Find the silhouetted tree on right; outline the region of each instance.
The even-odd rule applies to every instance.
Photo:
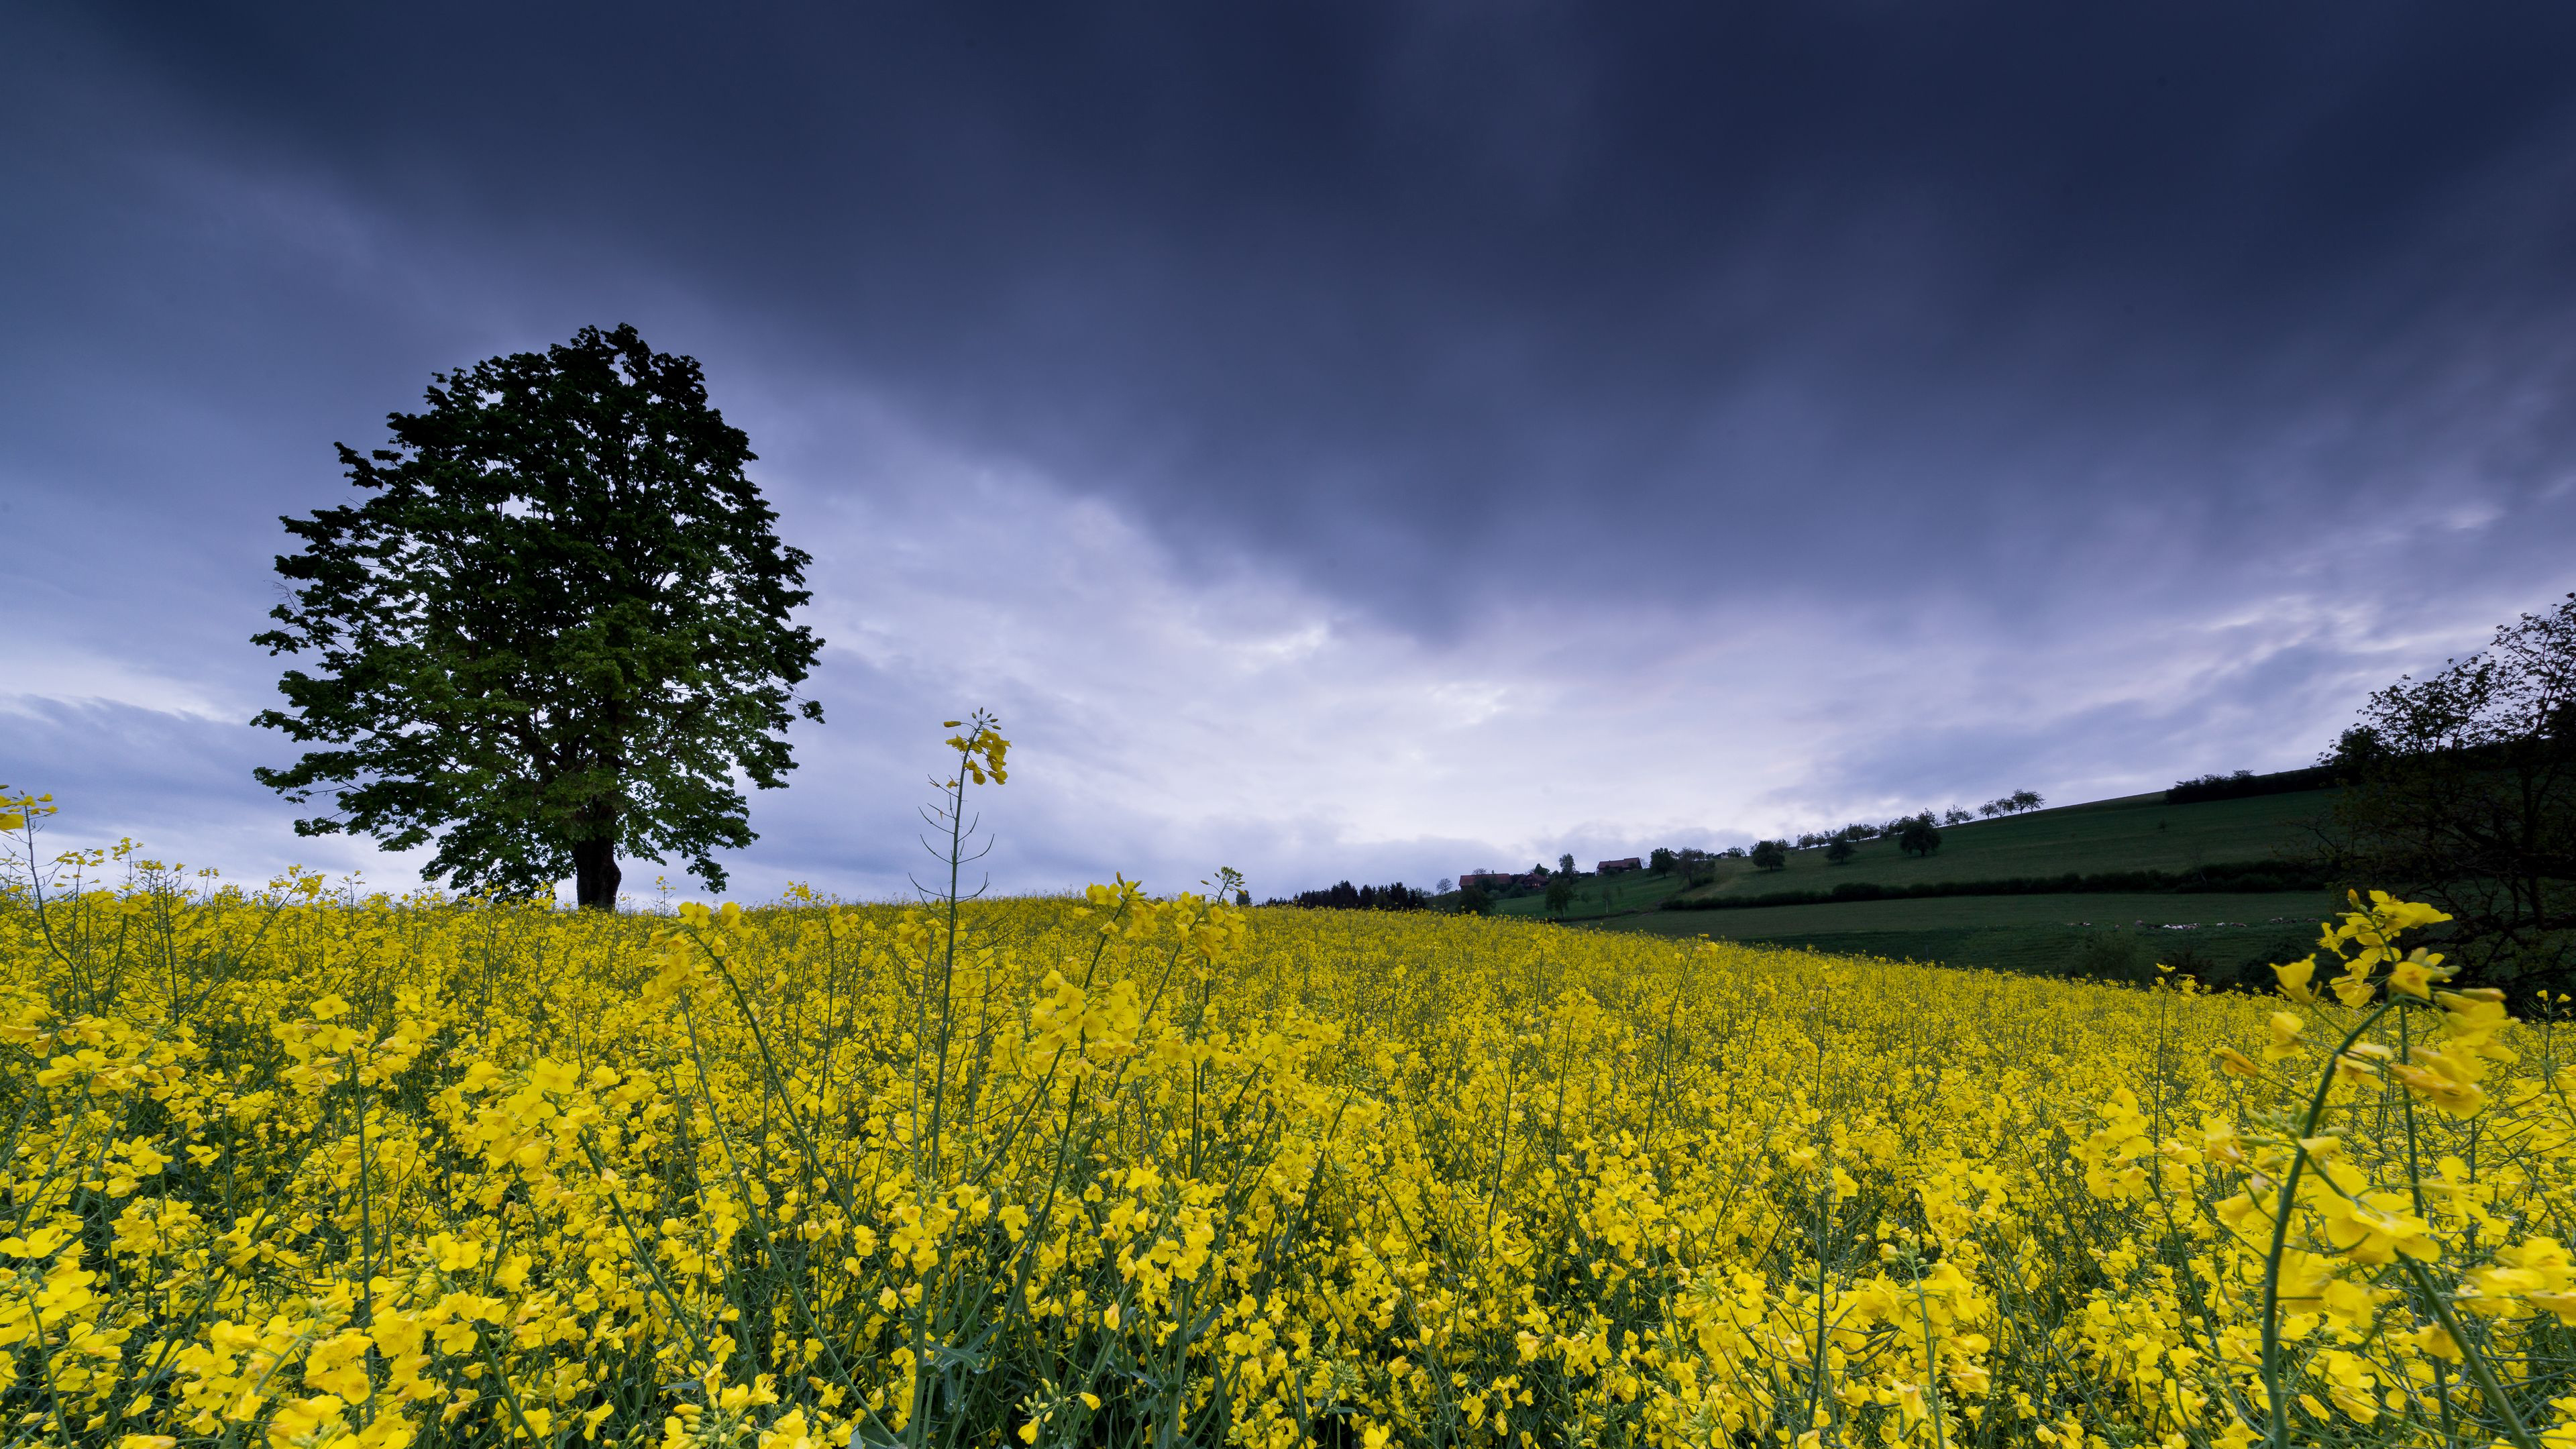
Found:
[[[2491,983],[2536,980],[2563,987],[2576,971],[2576,593],[2547,615],[2526,615],[2498,630],[2487,650],[2454,661],[2423,681],[2408,676],[2371,696],[2358,721],[2323,760],[2344,784],[2320,837],[2331,873],[2355,887],[2382,889],[2430,902],[2451,916],[2441,947],[2471,975]]]

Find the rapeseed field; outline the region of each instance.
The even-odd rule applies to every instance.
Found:
[[[2514,1022],[2496,994],[2445,990],[2440,963],[2396,939],[2432,913],[2382,898],[2357,906],[2269,998],[2082,984],[1454,917],[1235,909],[1220,892],[1155,895],[1122,880],[1070,897],[858,907],[812,899],[622,915],[432,897],[354,899],[307,875],[238,891],[113,850],[35,861],[34,799],[0,806],[27,851],[0,920],[0,1400],[10,1442],[141,1448],[414,1444],[1438,1446],[2576,1444],[2576,1269],[2568,1257],[2576,1085],[2547,1022]],[[999,741],[963,736],[945,818],[1000,775]]]

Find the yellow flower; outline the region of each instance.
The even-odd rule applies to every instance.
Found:
[[[309,1449],[324,1442],[329,1433],[342,1423],[342,1402],[333,1396],[326,1394],[308,1398],[289,1400],[274,1413],[267,1430],[267,1439],[273,1449]]]
[[[2315,958],[2311,956],[2294,962],[2274,965],[2272,969],[2276,974],[2282,993],[2295,1002],[2308,1005],[2317,999],[2309,984],[2316,968]]]
[[[2393,965],[2389,985],[2392,992],[2430,1000],[2432,982],[2446,977],[2451,973],[2440,968],[2442,956],[2418,949]]]
[[[2463,1054],[2451,1054],[2424,1047],[2414,1048],[2409,1062],[2392,1064],[2387,1070],[2413,1093],[2451,1116],[2464,1117],[2476,1114],[2484,1104],[2484,1092],[2477,1084],[2479,1075],[2476,1058]]]
[[[2451,916],[2426,903],[2401,902],[2384,891],[2372,890],[2371,894],[2371,909],[2390,935],[2452,920]]]
[[[2401,1256],[2425,1260],[2438,1256],[2438,1245],[2431,1235],[2431,1225],[2406,1210],[2409,1200],[2401,1194],[2372,1192],[2355,1201],[2338,1193],[2327,1195],[2318,1207],[2328,1241],[2339,1251],[2364,1264],[2387,1264]]]
[[[814,1436],[801,1409],[792,1409],[772,1426],[762,1431],[757,1439],[758,1449],[820,1449],[818,1441]]]
[[[2442,1326],[2434,1324],[2406,1335],[2406,1339],[2421,1352],[2456,1366],[2464,1363],[2464,1355],[2456,1339]]]
[[[2273,1012],[2266,1021],[2271,1040],[2262,1049],[2263,1060],[2267,1062],[2279,1062],[2298,1055],[2302,1049],[2302,1038],[2305,1028],[2305,1021],[2294,1015],[2283,1012]]]

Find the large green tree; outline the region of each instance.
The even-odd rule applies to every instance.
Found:
[[[301,805],[323,796],[332,809],[295,823],[299,834],[362,833],[395,850],[438,841],[425,873],[469,889],[541,895],[569,876],[583,907],[613,907],[625,855],[659,862],[674,853],[714,890],[726,876],[710,852],[755,840],[737,779],[773,788],[794,764],[782,733],[795,713],[819,721],[819,704],[797,698],[822,642],[788,616],[811,596],[801,585],[809,556],[777,539],[774,514],[743,469],[756,455],[709,401],[697,361],[652,350],[630,326],[435,376],[422,412],[389,415],[390,446],[338,454],[362,500],[283,521],[302,549],[275,561],[293,593],[255,644],[313,661],[280,679],[287,705],[254,720],[313,747],[288,768],[256,770],[257,778]]]

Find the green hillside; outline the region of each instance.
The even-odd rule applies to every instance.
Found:
[[[2302,792],[2184,805],[2167,805],[2161,792],[2063,807],[1943,828],[1940,850],[1926,858],[1905,857],[1892,839],[1861,842],[1849,864],[1831,865],[1822,848],[1792,851],[1785,870],[1763,873],[1740,861],[1724,861],[1718,882],[1687,893],[1688,898],[1755,896],[1786,890],[1826,891],[1843,882],[1864,881],[1887,885],[2146,870],[2182,873],[2211,864],[2261,861],[2289,856],[2311,841],[2310,826],[2324,815],[2333,791]]]
[[[1575,897],[1565,917],[1570,921],[1656,910],[1666,900],[1684,891],[1681,878],[1637,872],[1605,878],[1586,875],[1575,882]],[[1549,917],[1542,892],[1496,899],[1492,907],[1493,914],[1507,916]]]
[[[1666,900],[1739,899],[1789,891],[1825,892],[1844,882],[1902,885],[2144,870],[2184,874],[2203,866],[2257,862],[2295,855],[2310,839],[2310,825],[2321,818],[2333,793],[2311,791],[2187,805],[2167,805],[2161,792],[2069,806],[1943,828],[1941,849],[1929,858],[1907,857],[1891,839],[1859,843],[1853,860],[1839,866],[1828,863],[1822,848],[1791,851],[1786,869],[1762,873],[1741,860],[1721,860],[1715,883],[1687,889],[1678,876],[1631,875],[1578,878],[1567,921],[1591,921],[1657,911]],[[1651,930],[1741,936],[1742,930],[1686,924],[1716,915],[1741,916],[1742,912],[1666,912],[1667,919],[1618,923]],[[1532,893],[1495,900],[1495,915],[1548,917],[1542,894]]]
[[[2075,805],[1943,828],[1941,849],[1926,859],[1905,856],[1891,839],[1859,843],[1852,861],[1832,866],[1821,848],[1791,851],[1786,869],[1765,873],[1740,860],[1721,861],[1716,882],[1686,889],[1678,878],[1641,875],[1580,879],[1566,921],[1571,926],[1717,938],[2050,974],[2141,980],[2165,963],[2215,986],[2263,983],[2267,964],[2304,955],[2334,901],[2327,892],[2212,893],[2067,893],[1944,897],[1713,909],[1661,909],[1668,900],[1747,899],[1791,891],[1822,893],[1849,881],[1893,887],[2144,871],[2186,876],[2200,868],[2300,858],[2331,805],[2333,791],[2315,790],[2183,805],[2168,805],[2162,792]],[[1498,915],[1548,916],[1541,895],[1496,900]]]
[[[1714,911],[1657,911],[1578,924],[1683,937],[1704,936],[1810,948],[1828,953],[1871,955],[2060,975],[2145,979],[2158,963],[2172,965],[2215,987],[2269,979],[2262,967],[2305,955],[2336,901],[2326,891],[2247,894],[2073,894],[1967,897],[1838,903]]]

